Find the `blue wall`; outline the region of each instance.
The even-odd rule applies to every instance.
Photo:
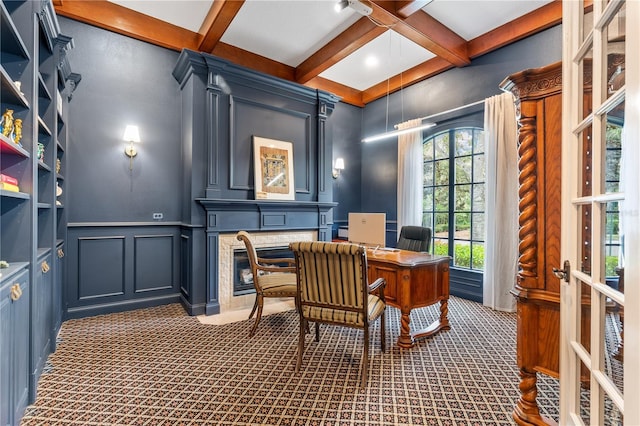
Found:
[[[170,73],[178,58],[178,53],[64,18],[60,18],[61,29],[75,40],[75,48],[69,54],[69,60],[82,76],[82,80],[70,103],[70,143],[68,148],[67,187],[67,216],[69,222],[129,222],[152,221],[152,212],[163,212],[165,221],[180,220],[180,155],[180,104],[179,87]],[[129,171],[129,159],[125,154],[122,138],[126,124],[139,125],[142,144],[135,144],[138,154],[133,161],[133,170]]]

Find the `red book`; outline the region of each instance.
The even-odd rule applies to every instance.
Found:
[[[18,185],[18,180],[15,178],[4,174],[0,174],[0,182],[3,182],[14,185]]]

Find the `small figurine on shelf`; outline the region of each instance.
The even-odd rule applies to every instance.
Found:
[[[14,127],[13,131],[12,136],[13,139],[16,144],[20,144],[20,140],[22,139],[22,119],[15,119],[14,122]]]
[[[58,157],[56,160],[56,173],[59,174],[61,170],[61,161]]]
[[[14,124],[13,112],[15,112],[11,109],[7,108],[2,116],[1,125],[2,123],[2,135],[5,136],[9,137],[11,134],[13,130]]]
[[[43,162],[44,162],[45,147],[44,144],[43,144],[39,142],[38,145],[38,153],[37,151],[38,161]]]

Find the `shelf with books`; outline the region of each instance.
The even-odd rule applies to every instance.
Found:
[[[4,198],[11,198],[24,200],[28,200],[31,198],[30,194],[22,192],[15,192],[10,190],[0,189],[0,195]]]

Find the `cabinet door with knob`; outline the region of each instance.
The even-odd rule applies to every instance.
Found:
[[[4,274],[0,288],[0,346],[2,350],[0,354],[0,424],[5,425],[18,423],[28,403],[29,375],[28,355],[29,351],[29,271],[23,268],[10,275],[3,270]]]
[[[34,285],[32,293],[32,304],[33,308],[32,317],[32,330],[31,334],[32,338],[31,355],[31,400],[35,400],[35,390],[37,387],[37,382],[44,368],[48,355],[51,351],[50,341],[52,320],[52,298],[53,280],[51,268],[52,262],[52,254],[49,249],[39,256],[34,273]]]

